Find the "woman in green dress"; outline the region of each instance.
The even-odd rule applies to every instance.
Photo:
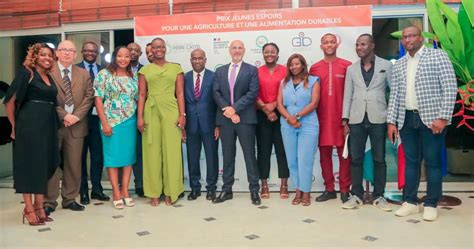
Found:
[[[184,100],[184,80],[183,71],[180,65],[166,61],[166,42],[160,38],[155,38],[152,42],[152,49],[154,57],[153,63],[143,66],[139,72],[139,95],[137,125],[142,134],[143,156],[143,180],[145,196],[149,197],[151,206],[158,206],[160,195],[164,192],[166,205],[171,205],[177,200],[179,195],[184,191],[181,146],[182,131],[186,124]]]

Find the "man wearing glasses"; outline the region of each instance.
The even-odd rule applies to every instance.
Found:
[[[453,67],[446,53],[441,50],[424,47],[420,29],[414,26],[403,29],[401,42],[407,52],[405,56],[399,59],[393,67],[391,79],[392,84],[388,110],[387,120],[388,138],[395,143],[399,133],[405,151],[406,169],[405,173],[404,202],[401,208],[396,211],[394,215],[402,217],[419,213],[417,194],[419,185],[421,160],[424,159],[427,172],[427,195],[424,205],[423,219],[429,221],[437,220],[437,204],[442,192],[441,157],[442,148],[446,133],[446,126],[450,124],[455,102],[457,85]]]
[[[77,54],[76,48],[73,42],[64,39],[58,46],[56,53],[58,60],[51,73],[54,80],[58,87],[57,104],[57,111],[61,124],[59,130],[59,143],[62,155],[63,163],[63,167],[57,169],[55,173],[48,183],[48,191],[45,197],[44,207],[47,215],[55,210],[58,204],[56,200],[59,195],[59,189],[60,171],[62,168],[62,185],[61,192],[63,208],[75,211],[83,211],[85,207],[77,203],[75,199],[79,193],[81,178],[81,159],[83,147],[83,141],[88,132],[88,124],[87,115],[93,103],[94,94],[90,75],[87,71],[73,64]]]
[[[82,172],[80,192],[80,203],[87,206],[90,202],[88,191],[87,156],[88,152],[90,156],[90,177],[92,186],[91,197],[93,199],[97,199],[101,201],[109,201],[110,197],[103,193],[103,189],[101,182],[103,167],[102,143],[99,124],[100,123],[94,104],[89,111],[88,116],[88,135],[84,138],[84,142],[82,154]],[[99,51],[98,46],[95,42],[87,41],[82,45],[82,51],[83,61],[77,64],[76,65],[88,71],[93,83],[97,74],[102,68],[96,61]]]

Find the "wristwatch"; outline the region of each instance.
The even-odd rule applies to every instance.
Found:
[[[295,113],[295,118],[296,116],[297,120],[300,120],[301,119],[301,115],[300,117],[299,113]]]

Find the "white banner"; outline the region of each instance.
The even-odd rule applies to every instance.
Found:
[[[355,40],[360,34],[372,32],[371,6],[345,6],[339,7],[311,8],[224,12],[201,13],[165,16],[135,17],[135,40],[145,51],[145,45],[150,42],[153,38],[160,37],[166,41],[167,49],[166,60],[172,62],[179,63],[185,72],[191,70],[190,57],[191,51],[197,48],[201,48],[206,52],[207,60],[207,68],[214,71],[217,67],[231,62],[227,47],[231,41],[238,39],[244,42],[246,49],[244,61],[258,67],[264,64],[262,53],[262,46],[268,42],[275,42],[280,47],[279,63],[285,65],[287,59],[291,54],[298,53],[302,54],[310,65],[322,59],[323,55],[320,45],[320,37],[326,33],[337,34],[340,44],[336,54],[340,57],[352,61],[358,60],[355,51]],[[243,156],[238,144],[237,149],[234,191],[248,191],[248,185]],[[324,190],[318,152],[315,156],[313,176],[313,191],[319,191]],[[277,171],[276,159],[273,154],[271,163],[270,184],[271,190],[279,190],[279,181]],[[201,168],[203,191],[206,184],[205,179],[205,156],[202,150],[201,155]],[[186,149],[183,145],[183,155],[185,171],[185,188],[189,189],[186,153]],[[334,149],[333,160],[335,180],[338,189],[338,158]],[[222,153],[219,145],[219,161],[220,169],[218,185],[218,190],[222,184]],[[148,63],[145,52],[139,60],[143,65]]]

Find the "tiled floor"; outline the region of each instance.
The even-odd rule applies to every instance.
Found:
[[[449,192],[463,201],[463,205],[445,209],[439,208],[439,219],[435,222],[422,221],[422,215],[418,214],[403,218],[395,217],[392,213],[383,212],[372,206],[366,205],[357,210],[341,210],[339,200],[332,200],[325,203],[313,203],[310,207],[292,206],[289,200],[281,200],[275,192],[269,200],[263,200],[262,206],[258,207],[251,205],[248,193],[239,193],[234,195],[234,199],[221,204],[210,204],[202,195],[197,201],[188,201],[184,197],[173,207],[165,206],[163,202],[157,207],[151,207],[145,198],[136,198],[137,207],[115,210],[110,202],[99,205],[97,201],[87,206],[85,212],[75,212],[58,208],[52,215],[55,221],[40,227],[32,227],[21,224],[21,195],[14,195],[14,190],[0,184],[0,248],[405,248],[474,248],[474,202],[473,183],[453,186],[452,191],[464,190],[469,192]],[[317,194],[313,193],[313,199]]]

